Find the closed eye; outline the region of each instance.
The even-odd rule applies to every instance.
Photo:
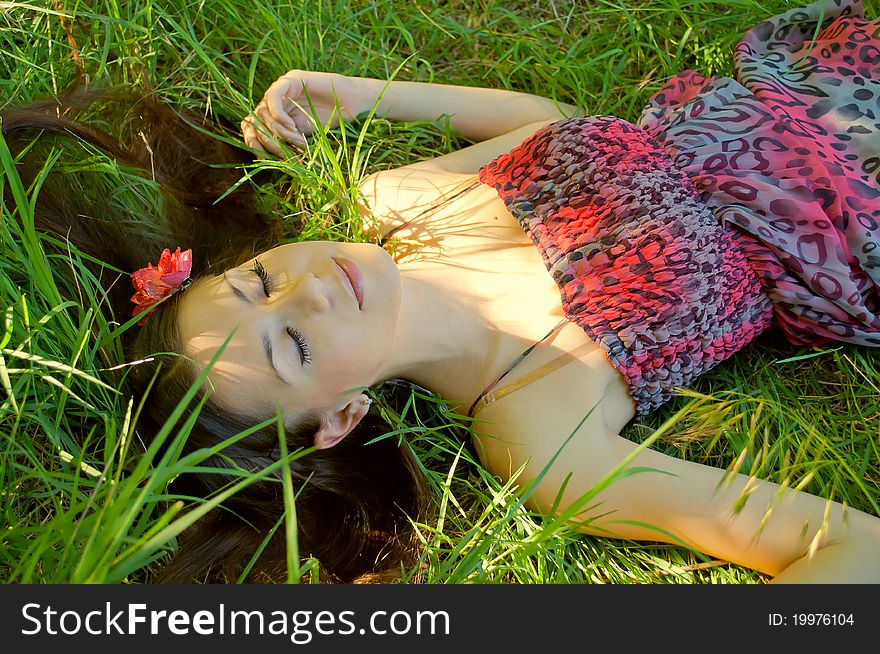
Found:
[[[255,260],[254,267],[250,270],[261,280],[264,292],[267,298],[269,297],[273,288],[272,279],[265,268],[259,260]]]
[[[298,350],[300,360],[302,365],[310,364],[312,360],[310,350],[307,341],[301,332],[297,329],[288,326],[286,331],[295,343]],[[259,278],[262,283],[265,294],[268,299],[274,287],[271,276],[259,260],[255,260],[254,265],[251,271]]]
[[[301,332],[294,328],[288,327],[287,332],[295,342],[299,350],[301,364],[304,365],[311,363],[311,354],[307,343]]]

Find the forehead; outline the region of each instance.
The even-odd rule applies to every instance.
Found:
[[[209,371],[206,388],[212,390],[212,399],[219,404],[243,415],[263,416],[274,410],[280,389],[280,380],[272,373],[261,347],[261,336],[248,320],[248,306],[234,295],[222,276],[198,279],[186,292],[179,303],[178,336],[183,354],[190,358],[201,372],[217,356]]]
[[[210,277],[202,277],[193,282],[181,298],[179,305],[178,328],[178,337],[184,349],[194,346],[200,351],[209,346],[215,351],[231,333],[239,327],[245,312],[245,305],[234,294],[222,275]]]

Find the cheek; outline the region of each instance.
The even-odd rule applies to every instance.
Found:
[[[383,363],[387,361],[389,354],[390,340],[379,330],[370,330],[365,329],[354,332],[347,330],[343,333],[337,333],[327,344],[328,359],[322,364],[322,375],[330,384],[349,389],[352,385],[368,385],[374,383]]]
[[[205,389],[211,389],[213,401],[235,415],[255,417],[262,416],[271,406],[272,389],[269,388],[264,375],[255,374],[254,370],[246,366],[232,364],[225,362],[219,362],[209,371]]]

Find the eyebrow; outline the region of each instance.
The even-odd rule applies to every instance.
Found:
[[[229,280],[224,273],[223,278],[226,283],[237,298],[243,302],[249,304],[253,304],[253,301],[249,298],[239,289],[232,284]]]
[[[285,383],[290,384],[280,373],[274,362],[273,354],[273,350],[269,333],[264,331],[261,335],[261,342],[269,365],[278,379]],[[231,283],[224,273],[223,278],[226,283],[238,299],[247,304],[253,304],[253,301]]]
[[[273,350],[270,337],[268,332],[262,332],[261,339],[268,362],[275,374],[282,382],[289,383],[289,382],[281,376],[280,372],[274,363]]]

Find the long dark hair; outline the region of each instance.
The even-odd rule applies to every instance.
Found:
[[[250,184],[238,184],[251,155],[201,130],[198,120],[160,103],[147,89],[94,90],[78,84],[56,98],[3,112],[2,132],[14,154],[21,154],[17,169],[26,185],[36,180],[45,161],[46,143],[75,152],[81,159],[94,150],[155,184],[159,199],[150,215],[133,215],[106,195],[88,191],[77,175],[51,173],[42,184],[35,210],[36,227],[76,246],[79,251],[127,273],[155,261],[165,247],[193,248],[193,277],[217,274],[284,240],[279,224],[270,219]],[[386,575],[414,553],[411,520],[418,520],[425,507],[425,483],[408,448],[389,438],[380,438],[389,428],[379,416],[370,413],[354,433],[334,447],[298,458],[289,465],[298,493],[296,503],[300,555],[318,559],[328,581],[346,582]],[[276,478],[252,483],[185,532],[176,556],[159,572],[158,581],[177,582],[235,580],[284,513],[282,486]],[[146,438],[160,429],[196,377],[185,357],[159,357],[154,364],[126,367],[118,382],[133,396],[142,396],[158,374],[136,428]],[[121,337],[125,360],[141,359],[157,353],[179,351],[176,326],[178,296],[156,308],[144,326],[126,330]],[[249,435],[203,463],[206,468],[259,470],[279,459],[278,434],[274,426]],[[214,446],[252,426],[247,419],[224,412],[208,398],[199,411],[184,451]],[[186,475],[175,481],[175,493],[204,498],[235,481],[236,475],[206,472]],[[285,541],[280,528],[252,569],[251,581],[273,576],[284,569]],[[108,290],[109,309],[118,322],[130,318],[132,289],[124,278]],[[319,422],[314,416],[286,433],[287,449],[310,447]]]

